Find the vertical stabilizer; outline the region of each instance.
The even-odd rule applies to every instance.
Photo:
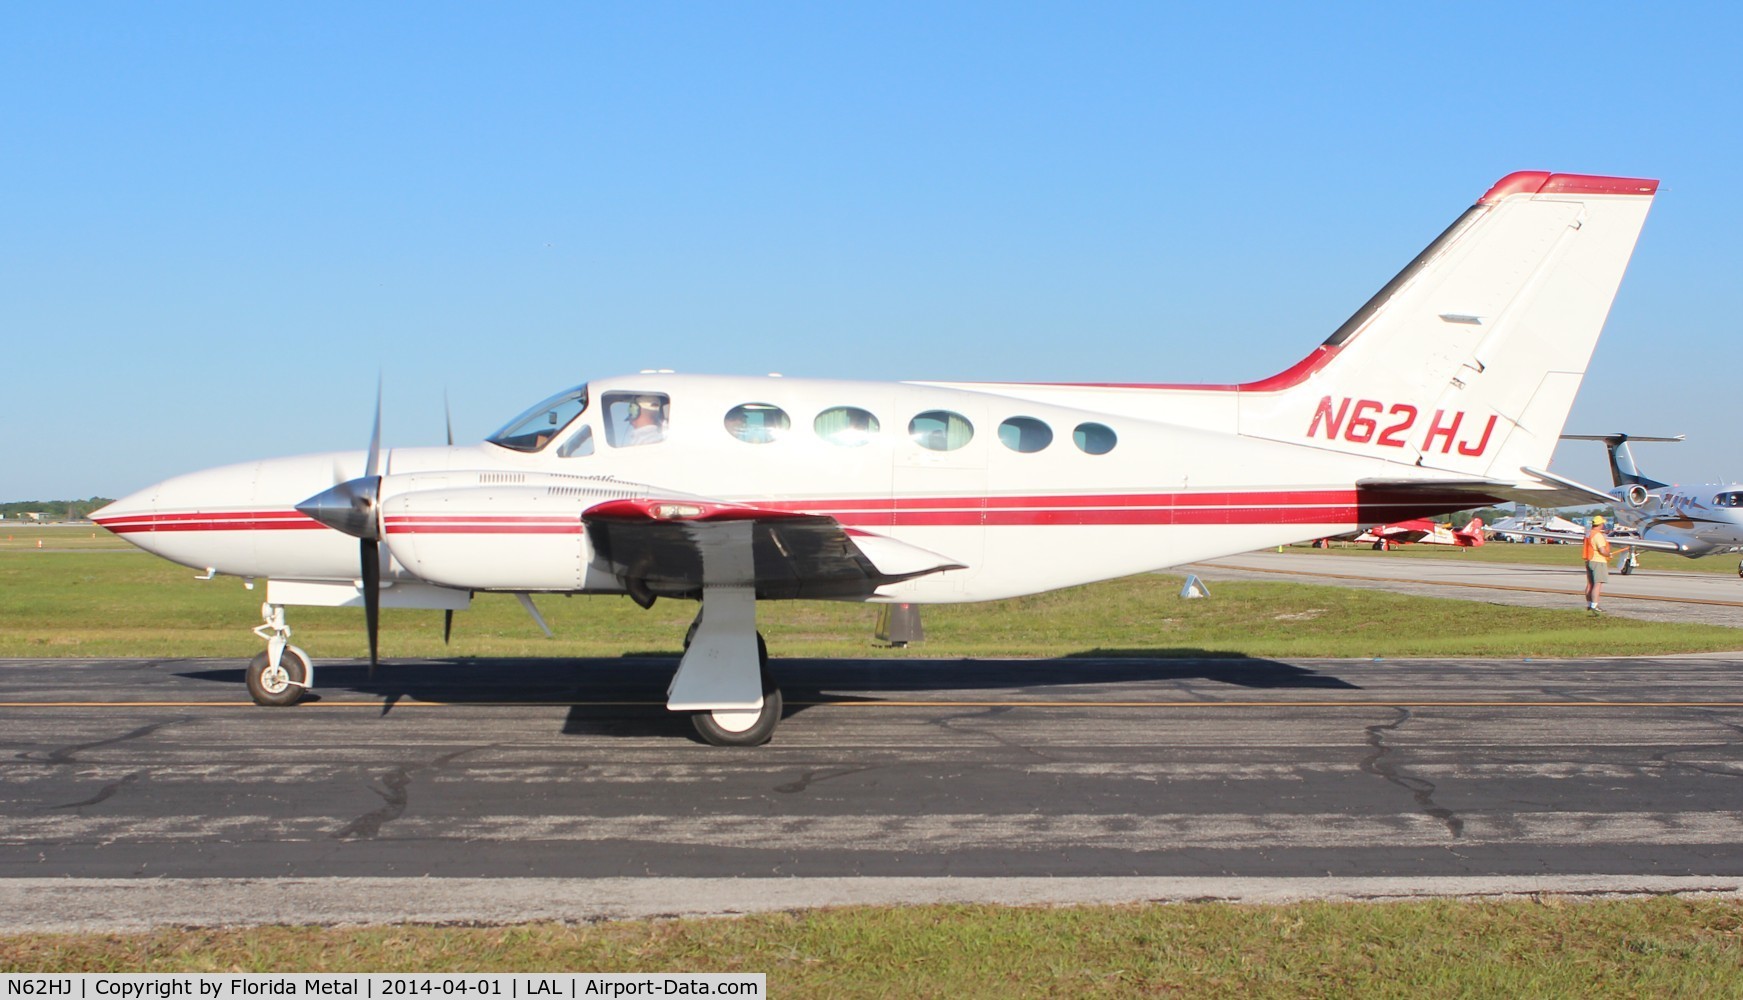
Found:
[[[1658,185],[1652,180],[1521,171],[1502,179],[1305,360],[1277,377],[1239,387],[1239,424],[1242,434],[1418,466],[1435,473],[1516,481],[1522,467],[1548,464]]]
[[[1636,441],[1672,443],[1683,441],[1685,436],[1640,436],[1617,433],[1604,435],[1562,434],[1562,440],[1602,441],[1606,444],[1613,482],[1617,486],[1639,485],[1649,489],[1663,488],[1666,484],[1646,477],[1640,472],[1627,442]]]

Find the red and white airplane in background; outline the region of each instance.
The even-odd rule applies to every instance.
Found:
[[[1399,545],[1408,544],[1446,545],[1460,547],[1475,547],[1485,545],[1484,522],[1479,518],[1473,518],[1466,526],[1455,530],[1448,524],[1425,518],[1417,518],[1373,527],[1355,536],[1354,540],[1360,542],[1372,542],[1375,548],[1383,550]]]
[[[534,405],[479,445],[379,449],[379,414],[369,450],[256,461],[172,478],[113,503],[92,517],[135,545],[201,571],[267,580],[261,635],[267,646],[246,671],[251,695],[262,705],[294,704],[315,680],[309,656],[290,644],[285,606],[364,606],[373,665],[379,606],[462,610],[477,591],[532,593],[621,593],[646,606],[662,596],[701,602],[667,699],[710,743],[747,746],[768,740],[782,713],[756,625],[756,602],[792,598],[944,604],[1014,597],[1509,499],[1527,500],[1553,486],[1522,470],[1548,463],[1658,185],[1650,180],[1521,171],[1503,178],[1317,348],[1277,376],[1232,385],[874,382],[646,373],[585,383]]]

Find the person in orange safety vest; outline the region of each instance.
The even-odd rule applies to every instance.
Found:
[[[1584,540],[1583,549],[1587,579],[1586,597],[1589,611],[1594,614],[1601,613],[1600,601],[1602,585],[1607,580],[1610,545],[1604,530],[1604,517],[1594,516]]]

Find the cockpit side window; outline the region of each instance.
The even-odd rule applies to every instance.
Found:
[[[1743,507],[1743,492],[1728,492],[1716,496],[1713,502],[1714,506],[1721,507]]]
[[[512,450],[531,453],[539,451],[566,426],[587,409],[588,401],[588,390],[585,384],[553,396],[528,409],[486,439],[489,442]]]
[[[592,455],[594,451],[594,445],[591,427],[583,423],[577,431],[568,438],[558,449],[557,454],[559,458],[582,457]]]
[[[606,434],[609,445],[616,448],[633,447],[659,443],[665,439],[668,428],[670,403],[669,396],[663,393],[645,392],[614,392],[603,395]]]

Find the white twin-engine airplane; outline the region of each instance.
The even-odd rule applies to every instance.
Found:
[[[1600,502],[1612,505],[1618,525],[1636,530],[1640,537],[1613,540],[1622,549],[1620,572],[1626,575],[1638,567],[1638,549],[1670,551],[1693,559],[1710,554],[1743,551],[1743,482],[1686,485],[1665,484],[1641,474],[1627,442],[1681,442],[1684,437],[1644,437],[1618,433],[1606,435],[1562,435],[1565,440],[1603,441],[1607,445],[1614,486],[1606,491],[1542,470],[1527,470],[1536,476],[1566,489],[1563,504]],[[1524,533],[1570,541],[1566,533],[1536,531]]]
[[[315,679],[309,656],[287,642],[286,605],[364,606],[373,665],[379,606],[463,610],[476,592],[553,593],[625,593],[644,606],[663,596],[701,601],[667,700],[714,745],[756,745],[770,739],[783,707],[755,624],[758,600],[803,599],[944,604],[1009,598],[1555,490],[1523,469],[1548,463],[1658,185],[1651,180],[1520,171],[1502,179],[1306,358],[1272,378],[1232,385],[879,382],[644,374],[590,382],[535,405],[479,445],[379,450],[379,417],[369,450],[256,461],[172,478],[105,507],[93,519],[142,548],[210,574],[267,579],[261,652],[246,672],[251,696],[262,705],[291,705]]]

